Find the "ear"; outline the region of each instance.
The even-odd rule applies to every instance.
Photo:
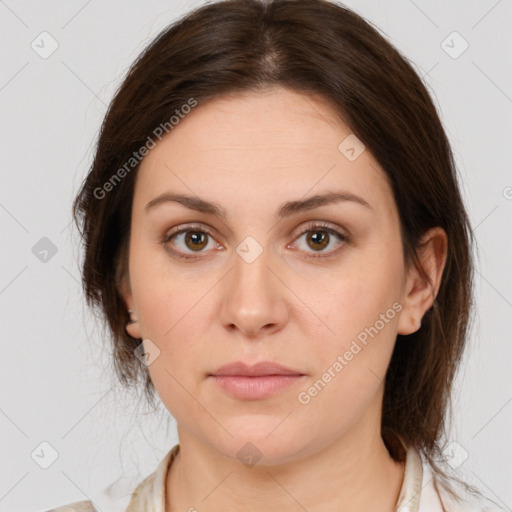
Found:
[[[408,270],[405,287],[403,305],[398,324],[398,334],[405,335],[415,332],[421,327],[421,321],[424,315],[433,304],[438,292],[447,256],[448,239],[445,231],[440,227],[434,227],[427,231],[423,236],[417,249],[418,258],[428,280],[423,277],[418,268],[413,264]]]
[[[140,330],[140,325],[138,321],[137,322],[138,318],[136,309],[131,288],[129,277],[126,271],[121,278],[118,285],[118,289],[121,296],[125,304],[127,309],[132,311],[131,315],[131,319],[136,321],[132,323],[127,322],[125,329],[128,334],[134,338],[138,339],[142,337]]]

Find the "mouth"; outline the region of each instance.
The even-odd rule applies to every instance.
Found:
[[[304,380],[306,375],[301,372],[293,369],[291,369],[275,363],[264,361],[251,366],[242,362],[231,363],[223,366],[208,375],[225,393],[235,398],[245,400],[259,400],[268,398],[285,389]]]
[[[220,367],[220,368],[208,375],[215,376],[237,376],[258,377],[278,375],[288,375],[297,376],[304,375],[302,372],[282,366],[282,365],[268,361],[264,361],[251,365],[248,364],[241,361],[237,361]]]

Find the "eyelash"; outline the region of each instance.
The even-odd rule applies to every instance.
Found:
[[[312,222],[293,240],[296,240],[309,232],[320,231],[325,232],[329,234],[338,237],[341,242],[350,243],[349,237],[341,233],[327,224],[322,222]],[[214,240],[214,234],[202,226],[192,225],[184,225],[179,229],[166,234],[161,242],[165,245],[176,236],[183,233],[192,232],[207,234]],[[200,252],[194,255],[190,255],[190,253],[186,253],[187,255],[168,246],[168,250],[173,253],[174,256],[180,259],[194,261],[203,257]],[[309,254],[308,258],[319,259],[326,259],[332,257],[339,251],[339,249],[335,249],[328,252],[327,255],[321,254]]]

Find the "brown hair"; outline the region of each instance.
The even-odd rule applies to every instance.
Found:
[[[158,35],[132,65],[110,105],[102,125],[92,166],[75,200],[72,211],[85,245],[82,280],[88,304],[99,307],[111,330],[115,371],[123,385],[143,385],[148,400],[153,401],[154,389],[145,366],[133,355],[140,342],[126,334],[127,311],[117,285],[126,268],[136,165],[111,187],[107,198],[98,198],[98,192],[126,162],[171,115],[194,98],[199,104],[226,94],[278,86],[325,98],[381,165],[390,183],[399,212],[404,253],[407,264],[420,265],[415,251],[425,230],[440,225],[448,235],[448,254],[440,288],[418,331],[408,336],[398,336],[386,377],[382,419],[382,435],[394,459],[403,460],[403,453],[397,447],[395,434],[418,449],[440,475],[445,475],[435,460],[443,460],[441,440],[446,428],[452,385],[468,335],[473,280],[472,235],[458,186],[456,169],[450,145],[427,89],[409,62],[372,25],[344,6],[323,0],[227,0],[205,5],[189,13]]]

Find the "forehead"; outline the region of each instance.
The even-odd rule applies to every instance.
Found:
[[[148,201],[163,192],[178,191],[214,200],[220,195],[230,201],[237,197],[249,202],[264,193],[269,200],[273,197],[297,198],[332,189],[347,189],[354,193],[362,194],[379,209],[392,207],[392,194],[384,172],[368,150],[364,150],[357,156],[361,148],[350,128],[338,116],[332,105],[322,97],[303,94],[283,88],[274,88],[261,91],[224,96],[196,106],[189,114],[183,117],[143,160],[138,171],[135,202]],[[357,158],[353,159],[354,153],[345,152],[355,146]]]

